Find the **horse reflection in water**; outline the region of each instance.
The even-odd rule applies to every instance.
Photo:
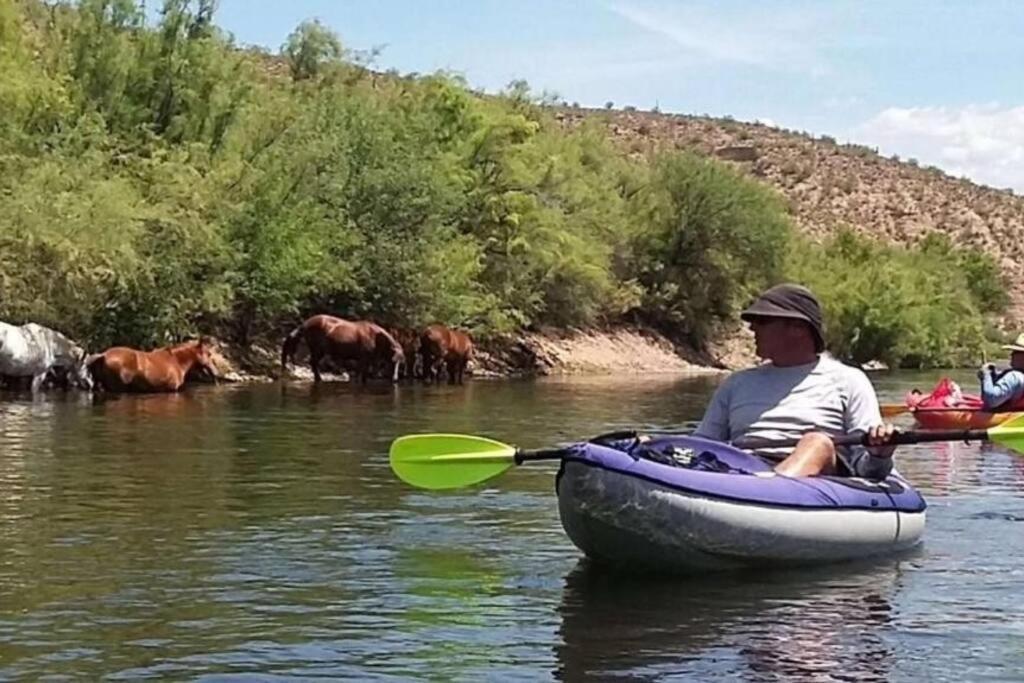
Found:
[[[194,414],[201,414],[204,408],[204,403],[195,399],[195,395],[187,392],[140,393],[111,394],[93,402],[97,413],[113,417],[126,424],[142,423],[149,424],[187,419]]]
[[[31,377],[31,390],[33,394],[39,392],[48,374],[54,370],[65,373],[70,381],[82,389],[91,389],[92,382],[85,366],[85,351],[60,332],[34,323],[29,323],[20,327],[0,322],[0,375],[13,378]]]
[[[559,679],[569,681],[618,679],[630,677],[769,681],[786,680],[814,681],[831,680],[886,681],[896,657],[883,635],[893,617],[887,595],[893,591],[899,564],[849,565],[798,571],[724,574],[694,578],[644,577],[617,575],[583,560],[567,577],[561,607],[560,643],[556,647]]]

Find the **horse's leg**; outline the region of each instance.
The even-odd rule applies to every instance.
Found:
[[[312,345],[311,345],[309,350],[310,352],[310,365],[314,375],[314,381],[318,383],[322,381],[319,366],[321,358],[321,354],[319,349]]]
[[[33,376],[31,384],[31,393],[36,394],[40,392],[43,383],[46,378],[47,372],[46,368],[43,371]]]
[[[443,361],[439,357],[437,358],[431,357],[431,360],[427,370],[429,377],[428,383],[439,383],[441,378],[441,365]]]

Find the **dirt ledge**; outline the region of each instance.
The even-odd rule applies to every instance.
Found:
[[[751,340],[739,330],[729,330],[705,354],[686,347],[651,329],[638,326],[615,326],[599,329],[544,329],[499,337],[480,344],[470,365],[472,376],[493,378],[553,375],[595,374],[713,374],[748,365],[753,357]],[[244,347],[224,342],[218,343],[215,361],[225,381],[271,381],[281,377],[278,342],[264,338]],[[301,347],[294,364],[288,367],[289,378],[313,379]],[[347,379],[343,373],[328,379]]]
[[[558,375],[583,374],[702,374],[722,372],[724,366],[714,358],[674,343],[663,335],[649,329],[623,326],[603,329],[545,329],[494,340],[483,346],[477,354],[474,373],[486,376]]]

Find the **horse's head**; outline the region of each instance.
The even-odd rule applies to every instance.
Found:
[[[94,383],[89,367],[90,358],[83,348],[73,344],[70,350],[72,361],[69,369],[68,376],[69,381],[73,382],[79,389],[89,391],[93,389]]]
[[[216,382],[218,375],[217,364],[214,355],[214,348],[211,341],[201,337],[196,343],[196,364]]]
[[[383,329],[379,328],[375,342],[375,353],[378,363],[387,360],[390,365],[389,371],[393,382],[397,382],[402,368],[405,366],[405,354],[401,345],[391,333]]]
[[[217,365],[214,354],[215,349],[211,341],[200,336],[199,339],[180,345],[174,349],[184,351],[184,356],[176,354],[180,361],[191,360],[190,374],[194,372],[196,377],[206,378],[216,382],[218,375]]]

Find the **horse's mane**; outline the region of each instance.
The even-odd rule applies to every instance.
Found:
[[[210,343],[205,339],[201,337],[184,340],[177,343],[168,345],[160,348],[172,351],[182,349],[189,347],[197,347],[203,345],[207,345]]]

